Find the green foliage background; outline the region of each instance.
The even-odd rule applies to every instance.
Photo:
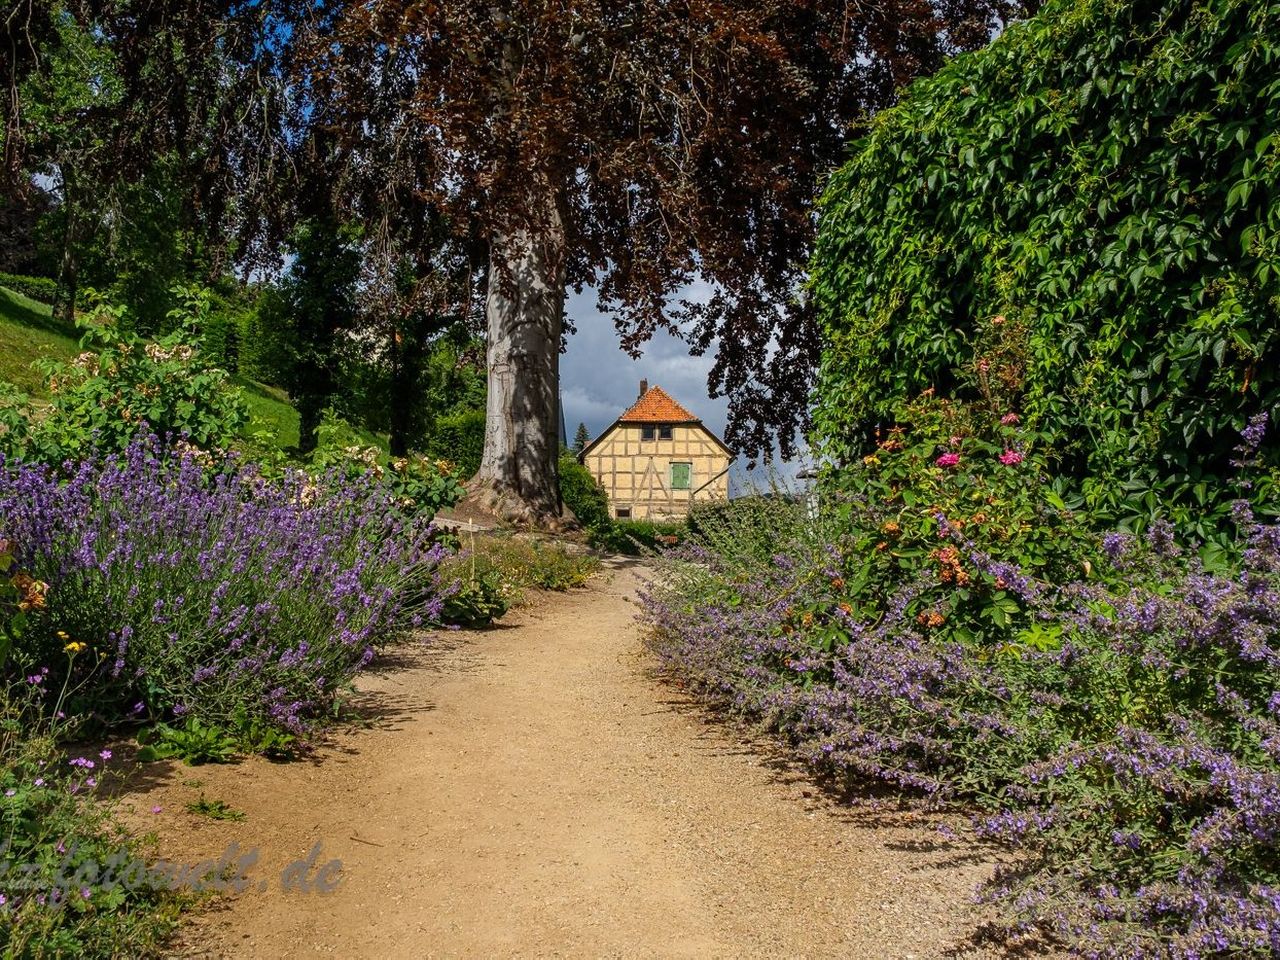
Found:
[[[981,357],[992,317],[1003,316],[1027,332],[1024,343],[984,374],[1025,384],[1021,413],[1057,453],[1056,469],[1078,483],[1086,506],[1106,520],[1138,526],[1163,509],[1197,536],[1213,532],[1217,512],[1236,491],[1223,483],[1237,433],[1248,416],[1280,402],[1280,136],[1280,3],[1251,0],[1057,1],[1027,22],[1012,26],[986,50],[959,57],[933,78],[914,83],[899,105],[879,115],[825,191],[811,287],[826,343],[816,400],[815,437],[833,460],[849,462],[869,449],[876,425],[890,425],[902,400],[929,387],[966,397],[959,385]]]

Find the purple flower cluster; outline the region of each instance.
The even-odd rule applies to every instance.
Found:
[[[35,634],[10,659],[19,666],[65,662],[55,630],[88,644],[68,668],[92,675],[89,686],[94,709],[106,719],[189,714],[215,724],[259,722],[298,735],[381,643],[403,627],[436,619],[443,602],[436,567],[444,552],[428,523],[405,517],[383,486],[333,475],[317,481],[300,473],[272,483],[232,460],[210,466],[209,456],[162,449],[152,438],[142,438],[120,456],[66,465],[60,473],[39,465],[0,461],[0,521],[24,568],[49,584],[43,649]]]
[[[1280,527],[1249,525],[1234,568],[1211,574],[1181,552],[1168,525],[1156,523],[1145,538],[1107,536],[1096,569],[1076,583],[1047,583],[981,550],[944,522],[948,565],[967,561],[967,593],[996,590],[1022,604],[1027,614],[1000,633],[949,623],[968,608],[936,606],[937,574],[926,573],[870,606],[857,577],[866,562],[836,524],[807,524],[799,514],[794,535],[772,538],[771,557],[755,560],[720,543],[694,542],[668,554],[641,598],[653,648],[671,671],[713,703],[766,723],[819,768],[854,778],[875,778],[931,805],[959,800],[975,806],[975,832],[1022,852],[986,889],[983,896],[1002,905],[1014,930],[1040,930],[1087,956],[1188,958],[1280,955],[1280,601]]]

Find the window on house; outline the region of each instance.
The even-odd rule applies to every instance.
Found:
[[[663,425],[658,428],[658,437],[662,440],[672,440],[672,425]]]
[[[671,478],[671,485],[673,490],[689,490],[691,485],[692,464],[685,462],[674,462],[670,464]]]
[[[655,434],[655,428],[651,425],[646,425],[642,427],[642,440],[647,441],[653,441]]]
[[[630,518],[632,512],[631,507],[627,506],[627,507],[620,506],[616,508],[616,517],[619,519],[626,519]]]

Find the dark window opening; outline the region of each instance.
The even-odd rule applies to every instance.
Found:
[[[620,519],[626,519],[631,517],[631,507],[618,507],[616,510],[616,516]]]
[[[655,428],[651,425],[642,426],[642,440],[651,441],[654,439],[654,432]]]
[[[672,433],[673,429],[671,425],[664,425],[659,427],[658,437],[662,440],[672,440]]]

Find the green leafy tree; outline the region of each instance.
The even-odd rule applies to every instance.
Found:
[[[113,171],[120,163],[119,144],[113,141],[114,127],[98,119],[116,113],[124,99],[118,61],[107,39],[76,21],[60,4],[49,15],[50,28],[38,67],[31,71],[21,91],[27,137],[29,171],[45,174],[56,202],[53,214],[59,288],[54,310],[71,321],[80,286],[80,267],[84,246],[93,241],[111,205],[117,181]]]
[[[336,223],[331,217],[318,217],[303,224],[293,235],[294,260],[277,288],[267,293],[262,309],[263,321],[277,331],[288,331],[279,338],[286,350],[281,383],[288,391],[299,414],[299,454],[306,455],[315,449],[324,411],[337,391],[344,336],[354,329],[358,321],[357,288],[361,266],[357,228]]]
[[[581,453],[590,441],[590,436],[585,423],[580,422],[575,433],[574,444],[573,448],[576,453]]]
[[[985,51],[957,58],[935,77],[914,83],[899,105],[880,114],[825,191],[811,287],[825,339],[816,413],[817,436],[831,457],[848,462],[867,451],[874,427],[891,423],[898,403],[930,387],[969,399],[1003,396],[1056,451],[1056,471],[1074,478],[1090,510],[1137,526],[1164,510],[1196,536],[1212,536],[1222,518],[1203,504],[1225,509],[1236,489],[1225,482],[1238,429],[1257,411],[1276,411],[1280,396],[1280,94],[1273,65],[1280,56],[1280,4],[1242,0],[1110,2],[1053,2],[1031,21],[1013,25]]]

